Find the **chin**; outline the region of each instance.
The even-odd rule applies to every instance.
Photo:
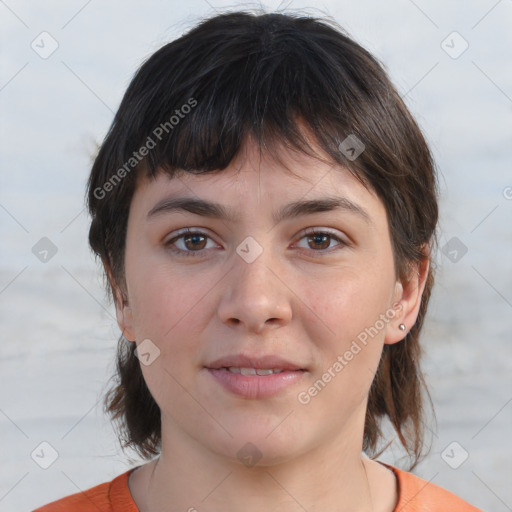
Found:
[[[284,463],[299,456],[307,451],[307,437],[303,432],[300,436],[294,429],[279,427],[275,429],[279,422],[275,422],[274,426],[270,429],[264,424],[254,422],[249,425],[245,419],[245,426],[237,428],[232,424],[227,428],[233,437],[222,435],[222,439],[209,439],[208,446],[211,451],[233,462],[249,468],[256,467],[270,467]]]

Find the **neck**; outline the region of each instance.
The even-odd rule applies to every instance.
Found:
[[[261,466],[247,467],[238,462],[227,461],[224,457],[206,452],[203,446],[178,442],[173,435],[173,443],[163,435],[162,442],[162,455],[150,464],[143,484],[145,488],[144,496],[137,500],[141,512],[152,510],[171,511],[185,510],[192,512],[206,509],[210,512],[231,512],[243,510],[247,512],[267,511],[294,512],[309,510],[345,512],[356,510],[363,512],[373,512],[371,487],[365,463],[358,448],[359,444],[350,438],[338,439],[334,442],[309,451],[289,461]]]

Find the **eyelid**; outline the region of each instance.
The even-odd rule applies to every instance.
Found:
[[[183,228],[173,233],[164,239],[164,244],[167,244],[172,241],[183,236],[188,234],[193,235],[204,235],[208,237],[213,240],[213,238],[206,230],[206,228],[190,228],[186,227],[188,228]]]
[[[307,235],[323,234],[327,234],[343,242],[348,244],[348,237],[338,232],[332,230],[329,228],[316,227],[312,228],[307,228],[301,232],[297,235],[301,238]]]

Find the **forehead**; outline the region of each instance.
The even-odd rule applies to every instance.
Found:
[[[276,216],[292,217],[294,210],[297,214],[305,212],[295,204],[295,210],[290,203],[324,200],[325,205],[309,205],[311,210],[326,211],[336,206],[358,213],[367,220],[372,216],[386,215],[384,206],[373,190],[364,185],[347,169],[321,153],[316,157],[282,146],[275,152],[261,151],[255,142],[249,140],[226,169],[205,173],[194,173],[178,170],[172,174],[160,168],[153,178],[139,176],[135,193],[131,205],[146,215],[170,198],[204,199],[223,206],[214,212],[217,217],[233,218],[245,211],[249,213],[260,207],[272,208],[274,212],[274,220],[280,221]],[[286,203],[290,206],[286,211],[277,212],[277,206]]]

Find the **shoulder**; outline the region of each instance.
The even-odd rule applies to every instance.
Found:
[[[130,493],[128,485],[128,479],[129,475],[132,470],[120,475],[111,481],[103,483],[89,489],[63,498],[36,509],[32,512],[98,512],[99,509],[103,512],[138,512],[138,509]]]
[[[422,479],[410,473],[388,465],[388,466],[396,475],[398,486],[398,502],[394,511],[421,512],[483,512],[476,508],[454,494],[432,483]]]

